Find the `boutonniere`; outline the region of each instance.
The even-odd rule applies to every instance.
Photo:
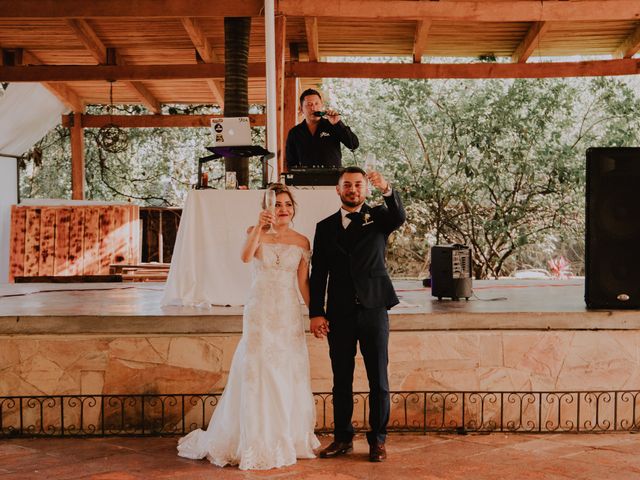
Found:
[[[320,138],[324,137],[328,137],[331,135],[327,132],[321,132],[319,136],[320,136]]]
[[[372,219],[371,221],[371,215],[368,213],[364,213],[363,218],[364,222],[363,222],[362,226],[365,226],[369,224],[374,223]]]

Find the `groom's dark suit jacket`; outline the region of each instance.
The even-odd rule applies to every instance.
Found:
[[[366,308],[384,307],[388,309],[399,303],[385,265],[385,254],[388,235],[405,222],[405,212],[395,188],[392,194],[384,198],[385,204],[371,208],[366,204],[362,206],[361,212],[370,223],[359,227],[350,245],[346,245],[344,239],[345,234],[340,210],[317,224],[314,240],[310,286],[311,295],[309,313],[310,317],[325,316],[330,320],[348,312],[356,301]],[[327,307],[325,313],[325,291],[327,295]]]

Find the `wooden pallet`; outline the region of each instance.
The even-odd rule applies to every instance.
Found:
[[[108,275],[110,264],[137,264],[140,259],[140,234],[139,207],[134,205],[84,205],[80,206],[12,206],[11,217],[11,236],[9,281],[13,282],[15,276],[26,277],[100,275]]]
[[[114,275],[121,275],[123,281],[134,282],[162,282],[166,281],[169,271],[170,263],[140,263],[133,265],[126,265],[122,264],[118,265],[111,265],[110,269],[110,273]]]

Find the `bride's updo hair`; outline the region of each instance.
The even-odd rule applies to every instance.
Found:
[[[292,203],[293,207],[293,214],[291,218],[292,219],[295,217],[297,205],[292,193],[285,184],[281,183],[271,183],[267,189],[268,190],[273,190],[277,196],[284,193],[288,195]],[[264,195],[262,202],[262,208],[266,210],[266,195]]]

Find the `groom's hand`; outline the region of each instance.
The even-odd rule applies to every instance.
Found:
[[[388,191],[389,184],[379,172],[375,171],[372,171],[367,174],[369,181],[374,187],[378,189],[384,193],[384,192]]]
[[[310,319],[310,330],[316,338],[323,338],[329,331],[328,322],[325,317],[318,316]]]

